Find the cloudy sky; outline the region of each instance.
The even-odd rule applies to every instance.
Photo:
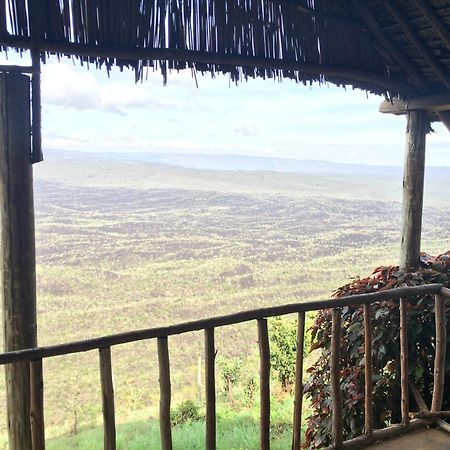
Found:
[[[108,79],[106,73],[76,65],[66,59],[59,63],[53,59],[43,67],[43,136],[44,148],[118,152],[131,151],[226,153],[297,158],[388,165],[401,165],[403,161],[405,118],[379,114],[378,107],[382,99],[363,92],[327,86],[306,87],[289,81],[253,80],[234,85],[227,76],[212,77],[197,75],[197,85],[190,71],[170,74],[165,87],[160,73],[149,73],[148,80],[138,84],[134,84],[134,73],[114,71]],[[434,124],[435,132],[428,139],[427,164],[432,165],[450,165],[450,133],[439,124]]]

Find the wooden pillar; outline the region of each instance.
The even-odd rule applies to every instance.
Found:
[[[400,270],[411,271],[418,267],[419,264],[420,252],[423,201],[424,181],[426,136],[429,130],[429,122],[427,115],[424,111],[407,111],[407,125],[403,189],[402,235],[401,242]]]
[[[34,210],[33,201],[32,170],[30,158],[30,78],[22,74],[0,73],[0,167],[1,265],[1,289],[3,302],[4,332],[4,351],[16,350],[37,346],[36,317],[36,285],[35,262]],[[30,450],[32,446],[30,427],[30,376],[29,363],[25,362],[5,366],[8,415],[9,446],[11,450]]]

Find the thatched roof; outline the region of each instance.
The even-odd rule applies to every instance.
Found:
[[[378,93],[400,93],[406,96],[418,93],[435,93],[448,90],[450,83],[450,0],[191,0],[0,0],[0,43],[4,47],[31,48],[44,54],[73,55],[81,61],[109,69],[113,65],[135,70],[137,79],[145,76],[145,67],[157,67],[164,73],[169,69],[194,68],[198,71],[230,73],[233,79],[252,77],[273,77],[290,78],[307,83],[316,81],[350,85]]]

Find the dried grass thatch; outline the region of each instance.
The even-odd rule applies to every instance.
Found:
[[[450,68],[450,38],[446,41],[450,20],[450,0],[444,0],[288,0],[0,0],[0,44],[19,49],[32,48],[45,59],[45,54],[70,55],[108,70],[114,65],[134,69],[138,80],[144,76],[146,67],[159,68],[164,75],[169,69],[193,68],[198,71],[230,73],[233,81],[249,77],[290,78],[306,84],[315,81],[350,85],[378,93],[400,93],[404,94],[438,92],[448,88],[447,74]],[[394,11],[401,11],[400,22]]]

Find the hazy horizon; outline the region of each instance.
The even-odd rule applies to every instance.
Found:
[[[290,161],[337,166],[357,167],[384,168],[388,168],[403,169],[403,164],[387,164],[370,162],[343,162],[317,158],[301,158],[294,155],[289,157],[275,154],[271,155],[263,155],[227,152],[219,153],[207,153],[202,150],[185,152],[181,151],[147,150],[144,149],[140,150],[133,149],[129,150],[123,149],[112,149],[100,151],[96,149],[84,148],[71,149],[51,148],[46,148],[44,151],[44,165],[46,154],[58,153],[61,155],[75,153],[82,153],[103,158],[118,156],[123,156],[123,159],[130,158],[130,160],[140,160],[139,155],[145,162],[145,156],[172,157],[191,158],[195,159],[201,157],[210,160],[222,158],[228,158],[236,160],[275,161]],[[427,164],[427,168],[450,168],[450,164]],[[178,164],[169,164],[173,166]]]

